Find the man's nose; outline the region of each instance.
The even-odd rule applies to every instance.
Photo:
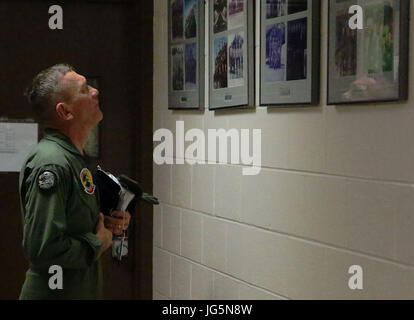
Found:
[[[93,92],[92,93],[93,97],[98,97],[99,95],[99,90],[95,88],[93,88]]]

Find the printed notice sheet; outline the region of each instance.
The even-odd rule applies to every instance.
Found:
[[[38,142],[38,124],[34,123],[18,123],[0,122],[0,172],[19,172],[27,155]]]

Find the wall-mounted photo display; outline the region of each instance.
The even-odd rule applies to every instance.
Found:
[[[205,105],[204,100],[204,42],[205,36],[204,19],[205,7],[204,0],[169,0],[169,36],[168,34],[169,44],[168,70],[169,78],[169,109],[204,109]]]
[[[329,41],[328,58],[329,62],[328,77],[328,104],[336,104],[394,101],[408,99],[408,60],[409,0],[361,0],[357,1],[339,0],[329,1]],[[362,29],[350,29],[349,21],[356,13],[349,13],[349,8],[353,5],[359,5],[363,12]]]
[[[210,78],[209,92],[210,110],[224,108],[254,106],[254,1],[246,0],[209,0],[209,6],[210,28],[209,32],[210,56],[209,78]]]
[[[320,55],[320,0],[261,0],[261,6],[260,76],[260,106],[267,106],[305,105],[309,104],[314,105],[319,103]]]

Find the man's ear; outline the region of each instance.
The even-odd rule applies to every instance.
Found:
[[[56,105],[56,110],[58,117],[59,118],[66,121],[71,120],[74,118],[72,113],[70,111],[66,103],[61,102]]]

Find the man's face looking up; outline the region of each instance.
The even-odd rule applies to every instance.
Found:
[[[89,127],[94,127],[102,120],[103,116],[99,106],[99,102],[98,98],[99,94],[98,90],[87,84],[86,78],[84,76],[80,75],[73,71],[67,73],[61,80],[60,83],[62,88],[62,92],[65,102],[66,107],[73,117],[72,121],[74,121],[78,124]]]

